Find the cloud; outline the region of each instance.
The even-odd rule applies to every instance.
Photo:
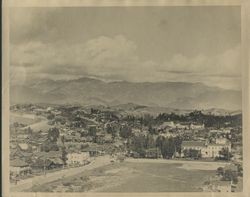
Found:
[[[20,44],[11,44],[10,61],[12,67],[21,67],[25,69],[27,73],[34,74],[34,73],[61,74],[69,74],[82,75],[86,74],[93,75],[104,75],[121,73],[133,67],[138,58],[135,54],[136,46],[132,41],[128,40],[122,35],[117,35],[112,38],[103,36],[92,39],[86,42],[72,45],[66,45],[62,42],[58,43],[49,44],[38,41],[32,41]]]
[[[240,47],[239,45],[235,47],[236,48],[226,50],[226,51],[213,57],[209,57],[202,54],[200,54],[194,57],[190,58],[185,56],[186,55],[178,54],[174,55],[171,59],[163,63],[161,67],[159,68],[163,71],[165,71],[174,73],[192,73],[204,75],[209,76],[207,75],[216,76],[241,76]]]
[[[217,86],[227,88],[240,89],[240,46],[235,47],[213,57],[209,57],[205,55],[201,54],[191,58],[181,54],[177,54],[161,63],[156,60],[142,60],[137,54],[137,47],[136,43],[128,39],[123,35],[117,35],[112,37],[102,36],[91,39],[84,43],[79,43],[70,45],[63,42],[51,43],[50,44],[38,41],[33,41],[11,45],[10,55],[11,59],[11,72],[14,73],[20,73],[18,78],[24,80],[30,77],[62,79],[69,79],[84,76],[93,76],[108,80],[124,80],[138,82],[149,81],[151,82],[162,81],[202,82],[211,86]],[[17,79],[12,81],[18,81]],[[16,76],[16,74],[11,75]]]

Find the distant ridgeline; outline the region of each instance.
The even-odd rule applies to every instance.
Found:
[[[48,109],[52,107],[57,111],[62,111],[62,116],[75,115],[80,113],[87,114],[102,114],[110,120],[122,120],[128,122],[140,122],[141,125],[150,126],[159,125],[167,121],[182,122],[186,122],[186,124],[193,123],[202,124],[206,127],[216,127],[218,128],[223,127],[227,127],[242,126],[242,113],[238,111],[237,113],[230,113],[216,114],[205,112],[198,110],[182,113],[183,112],[174,113],[176,112],[164,113],[156,113],[158,114],[148,112],[139,115],[135,115],[130,113],[134,108],[124,109],[117,109],[117,107],[95,106],[68,105],[39,104],[17,104],[11,106],[9,110],[15,110],[19,111],[20,109],[30,111],[34,110],[38,113],[48,113]],[[135,106],[135,110],[139,108]]]
[[[231,127],[238,126],[242,125],[242,114],[230,115],[218,115],[208,114],[204,114],[200,111],[194,111],[190,113],[185,115],[180,115],[173,113],[168,114],[164,113],[159,114],[156,118],[155,121],[159,122],[163,122],[168,120],[171,121],[191,122],[195,122],[197,123],[204,124],[206,128],[207,127]]]
[[[21,84],[11,85],[10,90],[10,103],[14,104],[31,102],[32,103],[46,103],[57,104],[78,103],[82,105],[100,105],[111,106],[120,105],[129,106],[128,103],[134,103],[135,105],[139,105],[155,107],[166,107],[176,109],[205,109],[218,108],[230,110],[236,110],[241,109],[242,93],[240,90],[231,90],[214,87],[210,87],[200,83],[168,82],[145,82],[137,83],[124,81],[110,82],[105,82],[100,80],[88,78],[81,78],[74,80],[33,80],[26,80],[25,84]]]

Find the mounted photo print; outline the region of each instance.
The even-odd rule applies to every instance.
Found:
[[[3,4],[3,85],[2,154],[3,190],[6,197],[13,196],[139,196],[240,196],[245,197],[250,193],[248,172],[249,164],[248,150],[249,88],[249,72],[247,51],[250,43],[247,37],[247,4],[242,1],[120,1],[68,1],[6,0]]]

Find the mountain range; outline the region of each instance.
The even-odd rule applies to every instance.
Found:
[[[216,109],[237,110],[241,110],[241,91],[224,89],[216,87],[210,87],[200,83],[172,82],[142,82],[138,83],[125,81],[107,82],[101,80],[84,77],[82,78],[71,80],[56,80],[44,79],[28,81],[24,84],[14,85],[10,85],[10,100],[11,104],[22,103],[37,103],[60,104],[66,104],[99,105],[112,106],[130,103],[154,107],[165,107],[179,109],[203,109],[203,110],[212,108]]]

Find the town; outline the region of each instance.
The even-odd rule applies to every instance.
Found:
[[[129,160],[138,161],[142,159],[165,160],[180,162],[221,162],[226,165],[217,168],[216,172],[216,176],[212,176],[203,184],[202,191],[210,191],[233,192],[237,190],[242,181],[243,172],[242,167],[242,113],[218,115],[195,110],[187,113],[161,113],[155,114],[145,113],[137,114],[129,113],[127,109],[122,106],[91,106],[69,105],[35,104],[18,104],[10,106],[10,180],[13,187],[17,186],[23,180],[33,177],[40,176],[68,169],[75,169],[84,166],[89,166],[97,159],[108,155],[109,163],[117,163]],[[132,106],[132,111],[145,106],[133,105]]]

